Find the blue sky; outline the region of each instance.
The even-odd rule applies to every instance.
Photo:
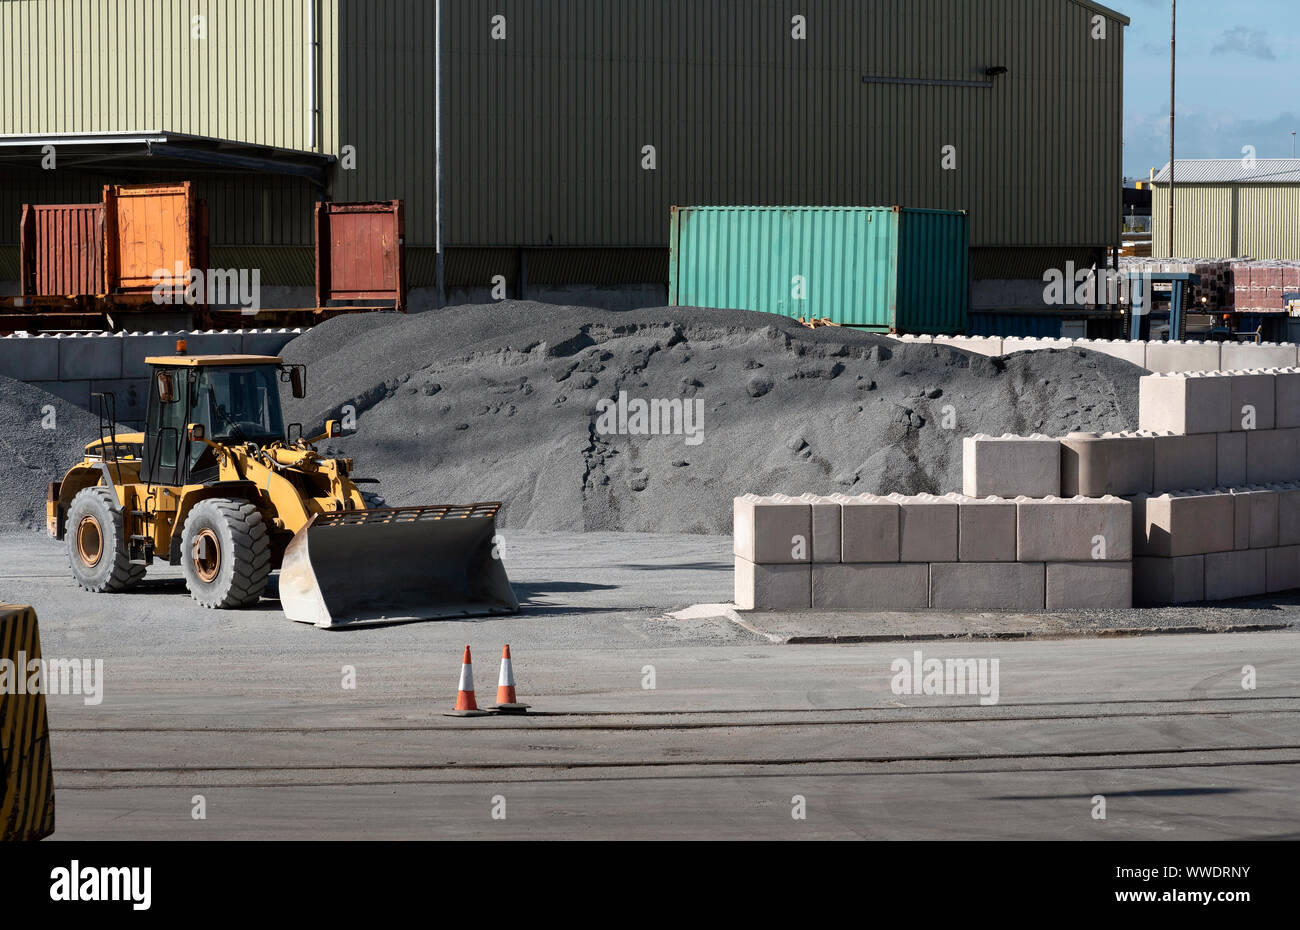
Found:
[[[1291,156],[1291,130],[1300,131],[1300,0],[1238,0],[1234,2],[1178,0],[1177,157],[1241,157],[1242,146],[1253,145],[1259,158]],[[1161,167],[1168,161],[1168,133],[1170,0],[1114,0],[1105,4],[1132,18],[1125,37],[1124,176],[1146,177],[1151,167]]]

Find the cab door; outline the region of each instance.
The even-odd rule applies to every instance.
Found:
[[[183,484],[188,468],[188,438],[186,430],[192,382],[190,369],[178,368],[156,368],[151,378],[145,426],[145,438],[141,474],[143,480],[148,483],[175,486]],[[162,379],[158,376],[164,373],[170,374],[174,397],[169,401],[164,401],[161,396]]]

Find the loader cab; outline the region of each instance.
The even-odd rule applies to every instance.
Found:
[[[216,479],[219,467],[210,445],[188,439],[187,425],[202,424],[207,440],[220,445],[268,444],[286,439],[280,401],[281,359],[268,356],[178,356],[146,358],[153,371],[146,416],[142,479],[150,483],[170,485],[199,484]]]

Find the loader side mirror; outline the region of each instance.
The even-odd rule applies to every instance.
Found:
[[[339,438],[342,434],[342,430],[340,422],[336,420],[327,420],[325,428],[326,433],[329,438]]]
[[[187,428],[188,436],[190,441],[204,441],[206,437],[205,425],[198,423],[190,423]]]
[[[290,369],[290,376],[292,395],[295,399],[300,399],[305,397],[304,369],[298,365]]]
[[[175,378],[173,373],[166,371],[159,371],[156,376],[159,400],[164,404],[169,404],[173,403],[177,400]]]

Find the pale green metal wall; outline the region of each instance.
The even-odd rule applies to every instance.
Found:
[[[1180,257],[1249,257],[1261,259],[1300,260],[1300,185],[1276,184],[1176,184],[1174,255]],[[1153,257],[1168,257],[1168,188],[1167,184],[1153,187]]]
[[[882,203],[970,211],[972,247],[1080,248],[1113,244],[1120,228],[1123,26],[1107,17],[1105,41],[1091,38],[1096,5],[1077,0],[713,0],[445,0],[447,243],[463,247],[665,247],[670,205],[713,203],[851,205]],[[0,0],[0,84],[18,90],[0,95],[0,133],[157,128],[306,148],[306,9],[305,0]],[[321,0],[320,150],[337,155],[345,144],[356,147],[356,171],[337,170],[330,192],[337,200],[404,198],[409,245],[434,243],[434,29],[432,0]],[[988,88],[863,82],[862,78],[981,81],[992,64],[1010,69]],[[189,17],[200,10],[209,15],[206,45],[188,38]],[[792,40],[790,18],[797,11],[807,16],[807,40]],[[958,171],[940,170],[943,145],[957,146]],[[507,41],[490,38],[494,14],[507,16]],[[641,170],[641,148],[656,145],[658,168]],[[37,65],[31,49],[56,48]]]

